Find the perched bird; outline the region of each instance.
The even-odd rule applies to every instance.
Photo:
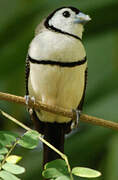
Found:
[[[44,20],[38,26],[36,29],[35,36],[30,44],[26,61],[26,96],[34,97],[37,100],[39,100],[46,104],[61,107],[67,109],[78,109],[80,112],[82,109],[83,101],[85,93],[87,72],[87,62],[85,49],[82,43],[83,26],[90,20],[90,17],[81,12],[79,9],[72,7],[61,7],[53,12]],[[63,152],[64,150],[64,135],[71,130],[72,119],[58,115],[41,110],[37,111],[33,109],[31,115],[37,129],[40,133],[44,134],[44,138],[54,146]],[[44,164],[49,161],[59,158],[59,155],[49,148],[44,145]]]

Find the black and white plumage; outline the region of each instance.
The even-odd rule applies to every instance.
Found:
[[[51,14],[37,27],[36,31],[35,36],[31,43],[28,51],[28,55],[26,61],[26,95],[34,96],[36,100],[39,100],[46,104],[50,105],[57,106],[67,109],[77,109],[82,110],[83,101],[85,93],[86,82],[87,72],[87,66],[86,53],[82,41],[83,26],[86,22],[90,20],[89,16],[84,14],[77,9],[73,7],[63,7],[56,10]],[[62,151],[64,150],[64,134],[69,132],[71,124],[71,119],[66,117],[59,116],[42,110],[38,111],[33,111],[32,117],[35,119],[35,123],[38,131],[44,134],[44,138],[57,148]],[[47,147],[44,145],[44,163],[51,160],[55,159],[59,156]]]

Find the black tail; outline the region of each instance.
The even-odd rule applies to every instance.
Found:
[[[64,143],[65,131],[64,126],[63,124],[55,123],[45,123],[44,138],[47,141],[52,145],[63,153],[64,151]],[[56,159],[61,158],[59,154],[58,154],[46,145],[44,143],[43,147],[44,146],[43,164],[47,163],[48,162]]]
[[[64,151],[64,144],[65,134],[69,133],[71,130],[71,122],[67,123],[53,123],[41,122],[38,118],[35,112],[33,111],[32,115],[30,112],[30,114],[32,119],[34,123],[36,130],[40,133],[44,135],[44,139],[47,141],[56,148],[63,153]],[[44,165],[48,162],[56,159],[61,158],[59,154],[58,154],[46,145],[44,143],[43,145],[44,148],[43,153],[44,151],[43,156],[43,165]]]

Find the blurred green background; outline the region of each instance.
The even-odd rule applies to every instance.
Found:
[[[87,52],[88,62],[88,81],[84,109],[84,113],[85,113],[109,120],[118,122],[118,0],[44,0],[0,0],[0,91],[25,96],[25,59],[27,52],[28,46],[34,35],[34,30],[38,23],[40,23],[41,19],[46,16],[55,9],[62,6],[75,6],[92,17],[92,21],[86,25],[83,40]],[[101,171],[103,175],[95,180],[118,180],[118,133],[112,130],[84,123],[80,123],[80,128],[76,131],[67,137],[65,145],[65,152],[68,156],[72,166],[84,166],[96,169]],[[26,172],[24,175],[20,176],[22,180],[27,180],[42,179],[40,175],[41,173],[42,150],[41,143],[40,143],[38,148],[32,151],[29,151],[19,147],[15,148],[15,153],[24,156],[21,164],[26,167]],[[32,127],[32,125],[27,112],[25,108],[15,104],[1,101],[0,104],[0,108],[14,116],[14,117]],[[19,128],[15,125],[2,117],[0,117],[0,129],[18,131],[22,134],[23,130]],[[84,180],[84,177],[79,179]]]

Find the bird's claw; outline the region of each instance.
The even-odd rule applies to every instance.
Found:
[[[35,104],[36,101],[34,96],[32,96],[31,99],[31,101]]]
[[[26,95],[24,96],[26,105],[28,105],[30,97],[29,95]]]
[[[24,96],[25,100],[27,106],[28,105],[30,100],[35,104],[35,97],[34,96],[30,97],[30,95],[26,95]]]
[[[76,113],[76,119],[72,120],[71,129],[77,128],[79,123],[80,115],[81,111],[76,109],[77,110],[73,109],[75,110],[71,110]]]

